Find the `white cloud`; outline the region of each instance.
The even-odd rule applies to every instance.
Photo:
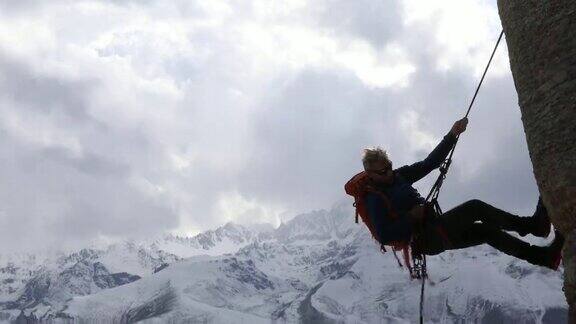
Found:
[[[319,1],[170,1],[88,1],[28,2],[17,5],[1,4],[0,37],[0,126],[0,159],[8,162],[0,175],[5,181],[0,182],[0,245],[28,236],[28,247],[37,240],[65,244],[103,237],[110,239],[172,231],[189,234],[233,220],[277,221],[300,212],[327,207],[344,197],[341,184],[360,167],[359,154],[366,145],[385,144],[398,161],[410,161],[425,155],[456,118],[454,108],[466,101],[489,55],[499,28],[496,8],[484,1],[436,3],[410,0],[400,2],[323,0]],[[500,151],[499,140],[505,137],[512,143],[522,143],[521,128],[504,137],[505,130],[490,131],[488,135],[473,134],[475,149],[463,149],[462,165],[476,173],[462,173],[472,182],[485,174],[486,155]],[[504,47],[500,49],[480,101],[517,110]],[[522,183],[531,170],[522,169],[510,183]],[[502,113],[499,126],[518,119],[518,115]],[[478,113],[478,126],[491,120],[489,113]],[[460,189],[473,186],[468,183],[459,183]]]
[[[420,0],[407,0],[402,2],[406,25],[410,27],[427,26],[424,28],[429,28],[438,50],[436,60],[437,66],[440,70],[445,71],[456,68],[472,69],[475,77],[479,77],[483,71],[502,28],[494,2],[483,0],[464,1],[452,0],[439,2]],[[501,77],[509,72],[509,67],[505,49],[506,43],[502,42],[499,55],[495,57],[489,76],[496,76]]]
[[[274,225],[279,225],[281,215],[286,211],[280,208],[267,206],[266,204],[257,202],[253,200],[248,200],[236,191],[222,193],[217,205],[217,213],[223,216],[226,221],[232,221],[247,224],[270,223]]]
[[[433,135],[424,131],[422,126],[420,122],[420,117],[418,113],[412,110],[405,110],[399,117],[398,121],[400,126],[404,133],[409,135],[408,142],[411,147],[416,150],[425,150],[430,151],[439,143],[439,139],[434,137]]]

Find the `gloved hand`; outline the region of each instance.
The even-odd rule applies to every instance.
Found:
[[[465,131],[468,123],[468,119],[465,117],[455,122],[450,131],[450,133],[454,135],[454,136],[458,136],[459,135]]]

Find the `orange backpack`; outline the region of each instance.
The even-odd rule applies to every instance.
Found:
[[[354,206],[356,210],[355,215],[355,222],[358,223],[358,215],[362,219],[363,223],[367,226],[373,238],[380,243],[381,252],[386,252],[385,245],[391,246],[395,257],[398,262],[399,266],[402,266],[395,252],[402,250],[405,263],[413,278],[413,270],[410,261],[411,256],[410,245],[411,241],[382,241],[367,212],[365,201],[365,197],[367,193],[374,193],[380,196],[388,212],[386,216],[395,219],[399,217],[392,207],[389,198],[382,192],[374,188],[370,183],[370,179],[368,175],[364,170],[354,176],[345,184],[344,188],[347,194],[354,197]]]

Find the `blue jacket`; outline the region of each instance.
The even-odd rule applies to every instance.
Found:
[[[368,214],[376,230],[382,244],[392,241],[401,241],[408,240],[412,234],[412,228],[408,220],[407,212],[417,205],[425,203],[425,200],[412,185],[414,183],[424,177],[436,168],[440,167],[452,148],[456,141],[456,137],[449,132],[429,155],[423,161],[417,162],[411,165],[406,165],[394,170],[394,179],[392,185],[376,187],[377,189],[385,193],[398,217],[397,219],[391,219],[388,215],[388,211],[381,197],[374,193],[368,193],[365,198],[366,206]]]

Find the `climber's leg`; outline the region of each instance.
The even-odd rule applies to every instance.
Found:
[[[492,206],[482,201],[474,199],[466,202],[444,213],[440,218],[453,226],[455,231],[464,231],[478,220],[485,224],[489,224],[490,226],[505,230],[518,232],[522,236],[531,233],[535,235],[544,237],[548,236],[550,229],[550,225],[546,210],[540,199],[535,214],[531,217],[521,217],[507,212]]]
[[[563,242],[563,237],[558,233],[550,246],[543,247],[532,245],[517,238],[489,224],[477,223],[470,225],[466,230],[459,232],[454,232],[447,229],[447,235],[450,241],[450,246],[446,249],[459,249],[486,243],[498,250],[507,254],[527,261],[533,264],[544,266],[554,269],[558,268]],[[447,228],[456,228],[448,226]]]

